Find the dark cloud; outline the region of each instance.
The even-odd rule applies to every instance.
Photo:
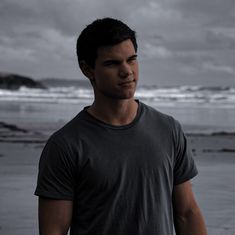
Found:
[[[222,30],[216,29],[212,30],[208,30],[206,35],[206,39],[209,45],[210,45],[215,49],[233,50],[235,50],[235,27],[231,33],[232,34],[229,34],[229,30]]]
[[[149,83],[156,81],[150,78],[157,72],[159,77],[165,77],[176,76],[180,79],[184,76],[192,77],[205,76],[226,75],[232,76],[234,70],[230,68],[235,65],[235,7],[234,0],[177,0],[171,1],[161,0],[157,1],[107,0],[72,0],[68,1],[60,0],[1,0],[0,5],[0,70],[6,71],[19,72],[37,77],[51,76],[56,77],[77,77],[82,75],[78,72],[75,50],[76,38],[84,27],[95,19],[107,16],[121,19],[137,31],[140,49],[139,54],[142,70],[149,73]]]
[[[185,18],[197,20],[199,22],[206,25],[208,24],[212,25],[229,26],[234,27],[234,20],[235,14],[234,16],[235,7],[234,0],[222,0],[224,1],[218,0],[175,0],[173,4],[173,6],[181,11]]]

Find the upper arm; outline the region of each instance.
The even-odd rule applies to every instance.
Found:
[[[174,215],[183,217],[187,217],[188,214],[193,212],[198,209],[198,207],[195,199],[194,194],[192,190],[192,186],[190,181],[189,180],[181,184],[175,185],[173,191],[173,201]]]
[[[73,203],[72,201],[64,200],[56,200],[39,197],[38,211],[39,215],[39,231],[40,235],[66,235],[69,229],[71,223],[73,207]]]
[[[203,217],[197,204],[193,193],[192,188],[190,181],[187,181],[183,183],[175,186],[173,192],[173,197],[174,219],[174,223],[176,234],[185,235],[191,234],[192,235],[205,235],[207,234],[206,227]]]

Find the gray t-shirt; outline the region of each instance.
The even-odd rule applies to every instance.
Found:
[[[184,182],[192,178],[198,173],[186,140],[179,123],[169,116],[161,113],[139,101],[138,113],[133,123],[123,126],[114,126],[101,122],[90,115],[85,109],[61,129],[52,135],[48,141],[42,153],[39,166],[38,182],[35,194],[39,196],[55,199],[68,200],[73,200],[74,209],[70,233],[74,235],[128,235],[132,234],[139,235],[173,235],[173,219],[172,196],[173,186]]]

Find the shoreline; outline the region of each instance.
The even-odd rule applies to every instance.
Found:
[[[62,127],[66,122],[45,123],[35,124],[20,124],[18,125],[10,123],[0,121],[0,143],[10,143],[15,144],[13,143],[32,144],[45,144],[51,134],[55,131]],[[190,143],[193,154],[200,148],[200,152],[209,153],[235,153],[235,132],[220,131],[216,131],[210,132],[206,131],[202,132],[201,130],[187,131],[190,127],[186,127],[185,134],[187,138]],[[207,143],[210,138],[210,145],[205,144],[204,145],[205,139]],[[203,139],[204,141],[200,141],[200,143],[194,143],[199,139]]]

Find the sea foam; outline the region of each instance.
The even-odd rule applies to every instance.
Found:
[[[144,101],[167,105],[185,104],[204,105],[220,105],[232,107],[235,107],[235,87],[212,87],[190,86],[168,87],[150,87],[144,86],[138,88],[136,92],[135,97]],[[0,89],[0,101],[28,102],[55,103],[87,103],[93,100],[93,93],[92,89],[88,87],[65,86],[63,87],[50,87],[47,89],[34,89],[23,87],[17,90],[10,90]]]

